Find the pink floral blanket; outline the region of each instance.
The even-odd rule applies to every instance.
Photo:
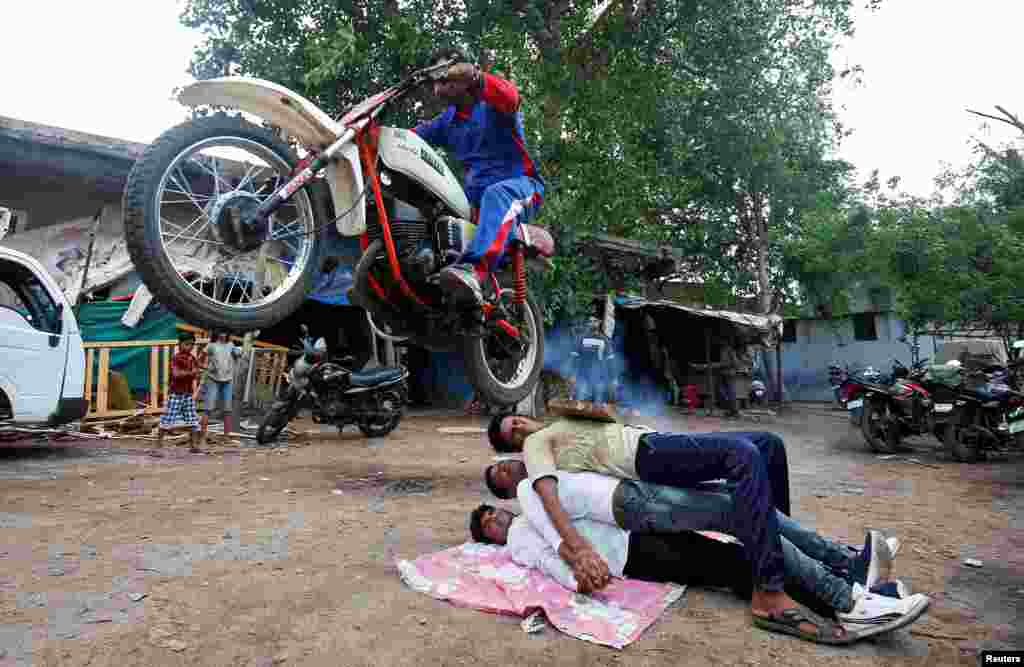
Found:
[[[401,579],[414,590],[456,605],[488,612],[526,617],[539,610],[555,628],[574,637],[620,649],[635,641],[669,606],[683,595],[686,587],[673,584],[661,584],[617,578],[599,593],[589,596],[571,592],[538,570],[525,568],[515,563],[502,547],[469,542],[463,545],[420,557],[413,561],[402,560],[397,563]],[[529,632],[537,628],[535,614],[522,625]]]

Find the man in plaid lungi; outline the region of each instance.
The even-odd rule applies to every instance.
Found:
[[[194,338],[191,334],[183,333],[179,335],[178,351],[171,360],[170,371],[169,394],[165,410],[160,420],[158,432],[158,446],[162,446],[165,430],[182,421],[193,429],[190,434],[190,451],[194,453],[199,452],[199,424],[193,394],[193,387],[199,371],[198,363],[192,353]]]

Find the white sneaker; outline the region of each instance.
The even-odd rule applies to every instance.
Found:
[[[869,593],[858,584],[854,584],[854,608],[849,612],[837,612],[837,617],[845,629],[859,638],[863,638],[899,629],[916,621],[924,612],[930,604],[930,599],[922,594],[915,594],[903,599],[890,598]]]
[[[901,543],[899,537],[890,537],[885,539],[886,544],[888,545],[891,557],[894,558],[899,550]]]
[[[858,583],[854,583],[852,596],[854,600],[854,607],[848,612],[837,612],[837,616],[844,626],[853,625],[870,625],[890,622],[898,618],[906,613],[906,600],[885,596],[870,592]]]

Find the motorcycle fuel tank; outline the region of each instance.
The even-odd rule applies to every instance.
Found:
[[[445,161],[423,140],[411,130],[384,126],[381,131],[378,146],[378,151],[380,158],[387,168],[403,175],[419,183],[430,192],[436,196],[458,216],[467,219],[471,217],[470,205],[458,179],[452,174]]]

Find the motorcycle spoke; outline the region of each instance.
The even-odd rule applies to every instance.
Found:
[[[238,185],[236,189],[241,190],[246,190],[246,185],[251,183],[251,178],[255,172],[260,166],[256,164],[251,164],[241,180]],[[252,191],[255,195],[255,190],[249,190]]]
[[[196,223],[203,219],[205,216],[205,214],[201,214],[179,232],[176,236],[172,237],[168,245],[172,244],[178,240],[182,236],[194,227]],[[168,234],[162,234],[165,236]]]
[[[226,245],[222,242],[213,240],[208,238],[198,236],[180,237],[180,235],[174,240],[193,241],[203,244],[222,246]],[[163,236],[167,236],[166,232]]]
[[[218,197],[227,192],[236,189],[219,175],[217,169],[217,159],[211,156],[207,159],[212,163],[212,170],[206,167],[202,160],[195,158],[194,162],[198,165],[205,171],[213,177],[214,183],[214,197]],[[223,192],[219,189],[221,184],[227,186]]]
[[[294,262],[290,262],[282,259],[278,257],[272,257],[268,256],[267,258],[268,260],[277,262],[289,268],[289,270],[294,267]]]
[[[171,180],[178,186],[179,190],[173,190],[177,193],[186,195],[191,201],[198,211],[205,211],[205,207],[199,203],[197,196],[192,190],[187,178],[181,170],[179,165],[176,170],[181,177],[180,179],[172,172],[170,175]],[[209,196],[205,198],[209,201]]]

